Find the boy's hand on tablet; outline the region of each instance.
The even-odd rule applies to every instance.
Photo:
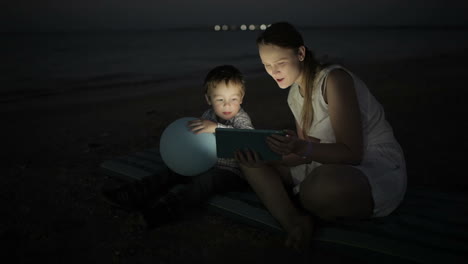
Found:
[[[217,123],[213,122],[209,120],[199,119],[195,120],[189,121],[187,125],[194,134],[207,133],[215,133],[215,129],[217,128]]]

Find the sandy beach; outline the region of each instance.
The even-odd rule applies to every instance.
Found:
[[[78,90],[0,102],[3,172],[0,181],[0,204],[3,209],[0,228],[1,253],[14,258],[14,263],[29,263],[43,261],[50,263],[186,263],[250,263],[271,260],[275,263],[294,260],[308,262],[325,260],[333,263],[354,262],[339,251],[327,250],[313,250],[305,255],[283,248],[283,236],[241,224],[211,212],[202,211],[177,223],[148,232],[134,229],[128,222],[128,214],[105,203],[100,196],[100,188],[114,180],[98,172],[99,164],[107,159],[158,146],[161,133],[168,124],[180,117],[200,116],[207,106],[204,102],[202,84],[193,84],[164,91],[153,89],[152,84],[106,88],[95,90]],[[403,147],[407,160],[409,187],[425,185],[431,188],[468,191],[468,180],[464,172],[466,137],[464,90],[466,85],[462,81],[462,76],[466,75],[468,54],[447,54],[367,65],[346,65],[359,76],[383,105],[396,137]],[[286,103],[287,91],[279,89],[266,73],[260,76],[247,77],[247,90],[243,107],[249,113],[256,128],[275,129],[294,128],[294,121]]]

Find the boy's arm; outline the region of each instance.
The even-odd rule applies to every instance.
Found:
[[[193,120],[188,122],[188,126],[190,129],[194,134],[209,133],[215,133],[215,130],[217,126],[217,124],[216,120],[213,120],[213,112],[209,110],[205,111],[200,118],[200,119]]]

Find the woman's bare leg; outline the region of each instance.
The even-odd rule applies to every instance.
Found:
[[[304,208],[323,219],[335,219],[339,218],[352,219],[362,219],[371,217],[373,213],[374,204],[371,192],[371,188],[365,175],[359,170],[351,166],[345,165],[333,165],[329,164],[318,167],[307,176],[300,186],[300,196],[301,202]]]
[[[251,167],[247,167],[240,165],[246,179],[252,188],[263,203],[276,220],[281,224],[288,234],[288,237],[286,241],[287,245],[296,248],[302,248],[309,242],[312,231],[312,222],[309,216],[303,214],[296,208],[288,195],[283,183],[282,177],[279,170],[267,165],[253,168]]]

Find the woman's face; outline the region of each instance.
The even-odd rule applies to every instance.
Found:
[[[296,83],[300,84],[302,76],[302,64],[301,62],[304,58],[304,51],[301,46],[298,51],[269,44],[260,44],[259,47],[259,54],[262,62],[268,74],[276,81],[280,88],[284,89],[287,88],[293,84]]]

